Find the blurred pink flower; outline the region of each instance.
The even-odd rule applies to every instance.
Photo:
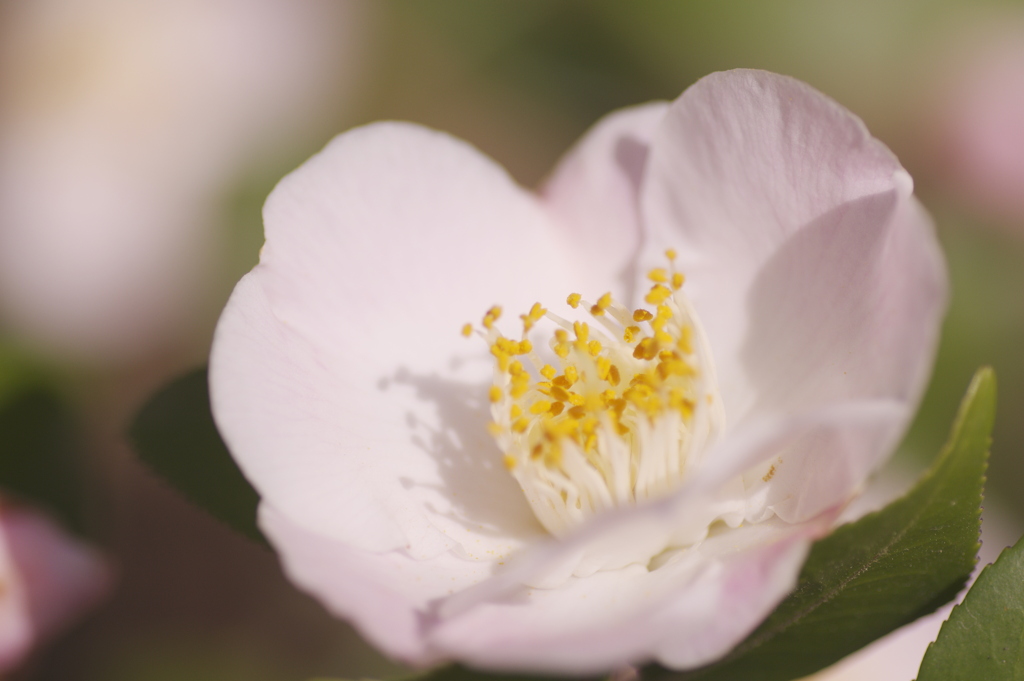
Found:
[[[992,215],[1017,222],[1024,221],[1024,16],[1018,15],[973,31],[965,46],[955,50],[956,60],[947,65],[940,63],[943,74],[936,103],[932,115],[937,119],[932,142],[942,155],[942,169],[949,189],[971,201],[975,206]]]
[[[0,501],[0,674],[8,672],[20,664],[39,643],[58,632],[99,601],[109,590],[111,579],[110,567],[95,550],[65,533],[52,522],[35,511]]]
[[[615,112],[598,123],[563,160],[538,196],[524,191],[480,152],[449,136],[408,124],[380,123],[344,133],[278,185],[264,207],[266,239],[259,265],[238,284],[221,318],[209,363],[212,409],[229,448],[262,497],[260,525],[277,549],[291,578],[392,656],[420,666],[452,659],[487,668],[592,673],[653,659],[673,668],[695,667],[724,654],[751,631],[792,587],[811,540],[823,533],[901,436],[928,379],[945,303],[946,275],[930,221],[913,196],[910,176],[854,115],[801,82],[765,72],[740,70],[707,76],[676,99]],[[492,308],[483,321],[490,351],[455,336],[466,318],[497,303],[524,314],[524,340],[531,322],[559,325],[553,344],[523,343],[498,335],[500,312]],[[580,290],[592,297],[587,330],[534,308]]]
[[[269,0],[35,0],[2,5],[0,21],[0,325],[45,349],[80,359],[123,361],[142,354],[193,324],[221,246],[224,193],[252,162],[281,151],[301,132],[335,109],[335,100],[351,79],[355,15],[349,2]]]

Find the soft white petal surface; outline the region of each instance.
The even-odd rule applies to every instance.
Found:
[[[643,208],[652,232],[651,244],[678,248],[688,290],[714,350],[720,387],[730,425],[763,415],[786,413],[851,399],[893,398],[916,406],[932,363],[946,298],[944,265],[929,220],[911,194],[911,180],[885,146],[871,137],[860,120],[804,83],[756,70],[713,74],[697,83],[674,103],[652,145]],[[822,499],[846,498],[859,480],[858,475],[831,475],[802,490],[792,484],[807,477],[783,475],[773,487],[779,496],[813,493]],[[851,450],[861,461],[841,464],[855,471],[869,470],[890,452],[906,424],[904,420],[879,433],[870,447]],[[790,516],[795,521],[821,511],[821,501],[797,499],[792,502],[808,511]]]
[[[511,551],[541,531],[487,431],[486,388],[493,368],[484,341],[459,337],[460,327],[499,301],[505,306],[513,329],[519,324],[514,314],[554,291],[567,291],[574,277],[545,211],[500,168],[464,142],[416,126],[395,123],[370,126],[344,134],[278,185],[265,207],[266,242],[259,266],[238,285],[219,324],[211,359],[211,393],[217,422],[247,476],[269,503],[304,528],[373,551],[405,547],[418,558],[450,550],[485,560]]]
[[[506,601],[486,604],[440,625],[431,635],[432,640],[466,662],[490,668],[520,668],[578,674],[599,672],[629,662],[657,659],[673,667],[695,666],[720,656],[746,635],[791,588],[809,544],[812,527],[765,523],[711,537],[696,548],[680,551],[655,570],[636,564],[572,579],[557,589],[524,589]]]
[[[688,288],[719,361],[719,381],[732,422],[754,409],[785,410],[827,400],[874,396],[915,397],[931,359],[930,353],[945,300],[944,267],[926,216],[910,206],[911,180],[888,149],[869,134],[862,122],[836,103],[797,80],[764,72],[742,70],[713,74],[701,80],[675,101],[652,145],[643,206],[656,248],[677,247]]]
[[[238,285],[219,326],[210,367],[213,408],[224,437],[264,499],[260,520],[293,578],[393,655],[418,664],[458,658],[483,667],[588,672],[653,658],[675,668],[710,662],[741,640],[791,588],[810,540],[824,531],[907,424],[931,363],[945,293],[943,266],[927,218],[912,197],[909,177],[855,117],[804,84],[762,72],[730,72],[704,79],[669,107],[649,105],[610,116],[595,127],[559,166],[539,203],[473,149],[444,135],[404,124],[379,124],[344,134],[278,186],[265,207],[267,242],[259,266]],[[641,265],[674,246],[715,355],[729,424],[725,437],[700,454],[684,487],[656,502],[600,514],[560,541],[547,541],[485,430],[490,362],[481,342],[458,339],[458,328],[496,302],[513,314],[603,280],[598,295],[631,275],[631,256],[641,248]]]
[[[589,278],[577,283],[575,290],[595,299],[610,289],[618,300],[631,300],[637,258],[642,241],[640,197],[651,140],[668,109],[668,102],[653,103],[616,111],[597,122],[562,159],[540,192],[542,200],[563,226],[574,250],[587,261]]]

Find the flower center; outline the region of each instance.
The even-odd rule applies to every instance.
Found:
[[[502,309],[496,306],[487,311],[481,324],[495,361],[494,382],[489,391],[493,421],[489,427],[504,455],[504,463],[520,484],[536,516],[548,531],[558,536],[591,515],[607,509],[661,496],[680,485],[724,425],[724,412],[718,395],[712,358],[694,310],[682,290],[684,276],[674,268],[675,252],[668,250],[668,268],[655,268],[647,274],[653,284],[643,300],[651,307],[628,310],[606,293],[590,304],[573,292],[566,301],[571,308],[588,312],[592,321],[567,321],[536,303],[522,318],[522,339],[513,341],[495,328]],[[547,347],[535,348],[528,335],[543,318],[556,325]],[[466,324],[462,334],[470,336],[473,326]]]

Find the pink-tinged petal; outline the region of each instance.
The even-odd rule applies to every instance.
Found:
[[[100,600],[110,588],[111,572],[106,562],[94,549],[71,537],[39,513],[4,504],[0,509],[0,673],[12,669],[42,640],[56,633]]]
[[[870,400],[823,407],[782,418],[768,418],[746,423],[709,452],[706,462],[689,482],[670,495],[656,501],[596,516],[574,533],[560,540],[539,544],[516,556],[509,567],[484,584],[451,597],[441,608],[441,614],[453,616],[490,601],[507,598],[524,584],[555,588],[574,574],[580,576],[649,561],[650,557],[674,546],[685,546],[703,541],[712,522],[720,520],[734,527],[745,521],[755,523],[777,515],[788,521],[797,514],[790,511],[796,506],[805,521],[812,506],[821,514],[846,503],[851,495],[828,497],[815,491],[816,479],[793,484],[794,501],[771,496],[774,479],[790,466],[806,472],[816,466],[843,481],[868,474],[853,468],[859,460],[851,450],[871,444],[873,438],[908,419],[905,405],[891,400]],[[737,479],[752,469],[758,471],[755,479],[736,489]],[[792,455],[810,450],[816,453],[791,462]],[[846,463],[852,470],[831,462],[834,458]],[[828,487],[829,478],[823,475],[822,486]]]
[[[655,102],[614,112],[597,122],[562,159],[540,192],[542,201],[559,220],[579,257],[584,258],[594,276],[592,281],[580,282],[576,286],[584,295],[597,297],[610,289],[621,299],[629,299],[636,274],[634,270],[642,241],[640,197],[651,139],[668,110],[668,102]]]
[[[713,451],[696,479],[662,500],[597,516],[566,539],[530,548],[486,582],[453,595],[437,606],[440,622],[429,637],[452,656],[483,667],[585,672],[627,662],[655,659],[678,669],[699,665],[726,652],[759,623],[791,587],[797,575],[808,540],[826,532],[847,498],[832,498],[817,516],[798,524],[765,512],[764,494],[757,489],[730,498],[736,476],[757,464],[785,469],[790,452],[821,444],[820,459],[855,459],[844,447],[860,447],[886,425],[905,421],[905,406],[891,401],[869,401],[828,407],[780,419],[769,419],[744,425]],[[705,535],[716,518],[731,528]]]
[[[420,666],[437,663],[442,658],[438,652],[429,648],[423,634],[424,623],[428,618],[432,601],[487,579],[493,566],[485,562],[462,559],[449,553],[420,561],[401,551],[374,553],[354,549],[332,538],[314,533],[293,523],[268,504],[264,504],[260,511],[260,526],[281,553],[284,569],[292,581],[315,596],[334,614],[353,622],[364,636],[388,654],[407,663]]]
[[[750,632],[792,587],[812,537],[824,531],[824,525],[793,526],[768,522],[714,536],[696,547],[675,552],[654,570],[638,564],[572,579],[557,589],[525,589],[506,601],[488,603],[445,622],[432,632],[431,641],[469,664],[491,669],[512,669],[579,674],[596,673],[628,663],[654,659],[674,668],[698,666],[723,654]]]
[[[906,403],[906,420],[886,426],[857,446],[843,448],[854,460],[823,458],[813,445],[791,452],[771,485],[766,506],[795,522],[815,515],[834,500],[848,497],[897,442],[923,389],[934,358],[946,295],[946,270],[928,217],[912,196],[910,179],[889,151],[869,135],[860,120],[811,88],[790,78],[754,71],[735,71],[706,77],[675,102],[652,149],[644,208],[656,242],[674,246],[715,355],[720,386],[730,427],[764,415],[791,413],[848,400],[891,399]]]
[[[964,197],[986,213],[1008,220],[1019,229],[1024,218],[1024,65],[1024,15],[1018,11],[988,21],[961,33],[970,37],[965,44],[953,49],[945,41],[942,46],[942,61],[933,71],[937,81],[935,99],[918,112],[927,116],[922,122],[928,130],[928,147],[935,150],[936,170],[948,191]]]
[[[734,71],[710,75],[686,91],[673,105],[653,145],[644,196],[644,212],[652,230],[652,244],[674,246],[679,252],[679,264],[688,277],[687,289],[701,317],[717,359],[720,387],[732,423],[755,410],[787,410],[828,401],[862,397],[894,397],[911,401],[918,398],[932,360],[945,299],[945,269],[928,220],[910,197],[911,180],[886,147],[871,137],[861,121],[833,101],[794,79],[758,71]]]
[[[518,313],[554,291],[568,291],[574,277],[545,211],[499,167],[465,143],[411,124],[373,124],[344,134],[279,184],[264,208],[267,240],[259,266],[238,285],[218,325],[211,360],[211,394],[214,413],[225,440],[261,496],[300,527],[373,551],[403,547],[421,559],[449,550],[484,561],[510,552],[541,531],[488,433],[487,385],[494,369],[484,341],[459,337],[461,326],[500,302],[508,312],[498,324],[515,332]]]
[[[945,302],[945,270],[932,235],[930,222],[915,200],[903,202],[889,220],[889,234],[873,247],[881,252],[864,267],[821,243],[820,264],[806,267],[801,275],[783,254],[776,265],[768,265],[752,298],[773,298],[779,302],[775,320],[755,318],[755,328],[764,329],[766,359],[758,354],[757,341],[751,340],[744,358],[757,385],[761,387],[757,410],[805,409],[817,400],[824,403],[860,398],[891,398],[904,404],[905,419],[884,426],[826,459],[815,442],[790,454],[785,465],[779,466],[767,503],[788,520],[796,522],[815,514],[832,499],[848,497],[893,450],[914,412],[932,366]],[[781,379],[789,382],[788,392],[772,385]],[[786,325],[788,331],[767,331],[774,325]],[[838,237],[837,250],[850,245]],[[817,267],[830,268],[831,278]],[[817,286],[813,295],[801,294]]]

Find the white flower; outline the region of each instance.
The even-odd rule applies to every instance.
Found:
[[[703,664],[729,651],[791,590],[807,549],[893,448],[912,414],[930,370],[945,298],[945,272],[930,222],[912,195],[911,178],[852,114],[800,82],[764,72],[734,71],[705,77],[676,100],[616,112],[597,124],[561,163],[538,197],[517,187],[501,169],[463,142],[409,124],[383,123],[347,132],[279,184],[265,206],[266,243],[258,266],[238,284],[217,329],[210,365],[212,406],[225,441],[262,497],[260,525],[281,554],[290,577],[392,656],[419,665],[454,659],[478,666],[586,673],[653,659],[678,669]],[[692,370],[653,387],[664,400],[644,415],[635,401],[623,409],[629,432],[618,436],[613,400],[584,402],[598,435],[590,450],[582,430],[558,439],[549,410],[516,427],[510,412],[553,398],[540,368],[548,361],[568,383],[568,362],[577,364],[584,397],[596,391],[599,358],[621,365],[618,400],[634,373],[650,370],[629,359],[653,328],[645,321],[631,342],[611,336],[625,330],[558,302],[576,291],[613,317],[669,304],[668,344],[688,334],[692,344],[677,357]],[[509,336],[492,356],[483,341],[456,337],[466,319],[497,304],[529,318],[536,370],[511,323],[491,310],[482,323],[493,346],[500,328]],[[545,344],[558,323],[532,307],[538,300],[553,313],[604,329],[603,349],[591,358],[572,333]],[[593,474],[616,467],[615,460],[666,467],[644,492],[637,473]],[[527,470],[534,447],[554,441],[567,457]],[[645,304],[650,269],[668,288]],[[673,292],[674,271],[685,274],[686,285]]]
[[[37,645],[63,628],[104,596],[110,588],[111,578],[110,569],[106,562],[95,550],[67,534],[38,512],[0,500],[0,674],[16,668]]]

